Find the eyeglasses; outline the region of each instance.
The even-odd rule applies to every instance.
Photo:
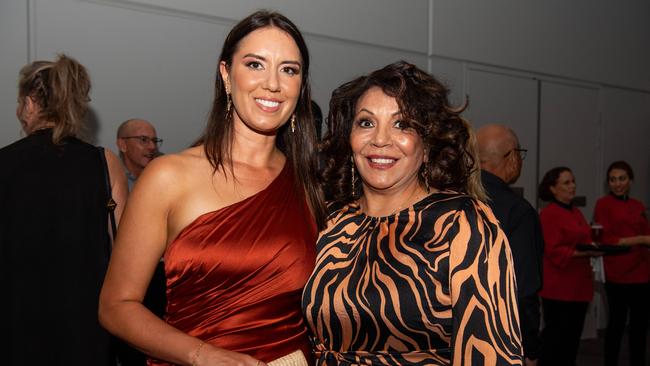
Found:
[[[150,143],[152,143],[158,147],[160,147],[163,141],[164,140],[156,137],[152,137],[141,135],[139,136],[131,136],[119,137],[122,139],[138,139],[141,144],[143,145],[147,145]]]
[[[515,148],[503,155],[504,158],[509,156],[513,151],[518,153],[521,160],[525,160],[525,159],[527,155],[527,149]]]

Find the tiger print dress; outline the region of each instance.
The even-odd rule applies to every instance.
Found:
[[[447,191],[431,194],[412,206],[387,217],[373,217],[363,214],[356,203],[349,204],[330,215],[328,226],[319,236],[316,267],[303,292],[303,309],[311,331],[318,365],[522,365],[522,349],[516,298],[516,286],[510,250],[507,240],[491,210],[485,205],[465,195]]]

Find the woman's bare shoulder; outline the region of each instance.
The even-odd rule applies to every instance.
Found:
[[[161,178],[168,177],[178,178],[178,177],[183,176],[198,165],[206,161],[206,160],[202,152],[195,150],[198,148],[190,148],[178,153],[166,154],[151,161],[143,172],[143,176],[148,175],[154,175]]]
[[[203,171],[208,163],[200,148],[195,147],[184,150],[178,153],[168,154],[158,157],[149,163],[139,178],[137,186],[150,186],[158,187],[168,192],[180,189]]]

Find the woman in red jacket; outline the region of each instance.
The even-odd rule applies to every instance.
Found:
[[[596,252],[584,252],[575,250],[576,245],[591,242],[590,228],[580,210],[572,206],[576,186],[574,176],[568,167],[556,167],[546,173],[539,187],[539,195],[542,200],[550,202],[540,213],[540,218],[545,244],[543,263],[543,286],[541,292],[545,327],[542,332],[543,346],[540,362],[544,365],[574,365],[587,308],[593,294],[593,280],[589,257],[600,254]]]
[[[605,340],[605,365],[617,365],[621,339],[623,335],[628,313],[630,314],[630,330],[629,337],[631,365],[646,365],[646,338],[650,305],[650,253],[644,245],[650,245],[650,225],[645,214],[645,207],[641,202],[628,197],[634,174],[629,164],[623,161],[618,161],[611,164],[607,171],[607,176],[610,194],[599,199],[595,207],[594,220],[603,226],[603,244],[632,246],[631,250],[624,254],[605,257],[606,290],[609,308],[609,318]]]

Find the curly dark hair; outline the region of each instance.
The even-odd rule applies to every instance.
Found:
[[[431,187],[442,190],[448,189],[470,194],[477,198],[484,199],[484,192],[481,185],[475,152],[473,135],[468,123],[459,114],[466,108],[466,104],[458,108],[453,108],[448,101],[449,90],[431,75],[406,61],[399,61],[388,65],[365,76],[359,77],[338,87],[332,94],[328,118],[328,130],[321,147],[325,164],[323,172],[324,189],[329,200],[344,204],[357,199],[361,194],[361,184],[355,183],[355,192],[352,191],[352,152],[350,142],[350,135],[358,101],[370,88],[378,87],[388,96],[395,98],[402,116],[402,121],[409,127],[414,129],[422,139],[428,154],[428,164],[422,165],[419,177],[422,185],[427,179]]]
[[[538,194],[540,199],[546,202],[554,201],[554,196],[549,187],[555,186],[561,174],[566,171],[571,172],[571,169],[565,166],[561,166],[553,168],[546,172],[539,186]]]

